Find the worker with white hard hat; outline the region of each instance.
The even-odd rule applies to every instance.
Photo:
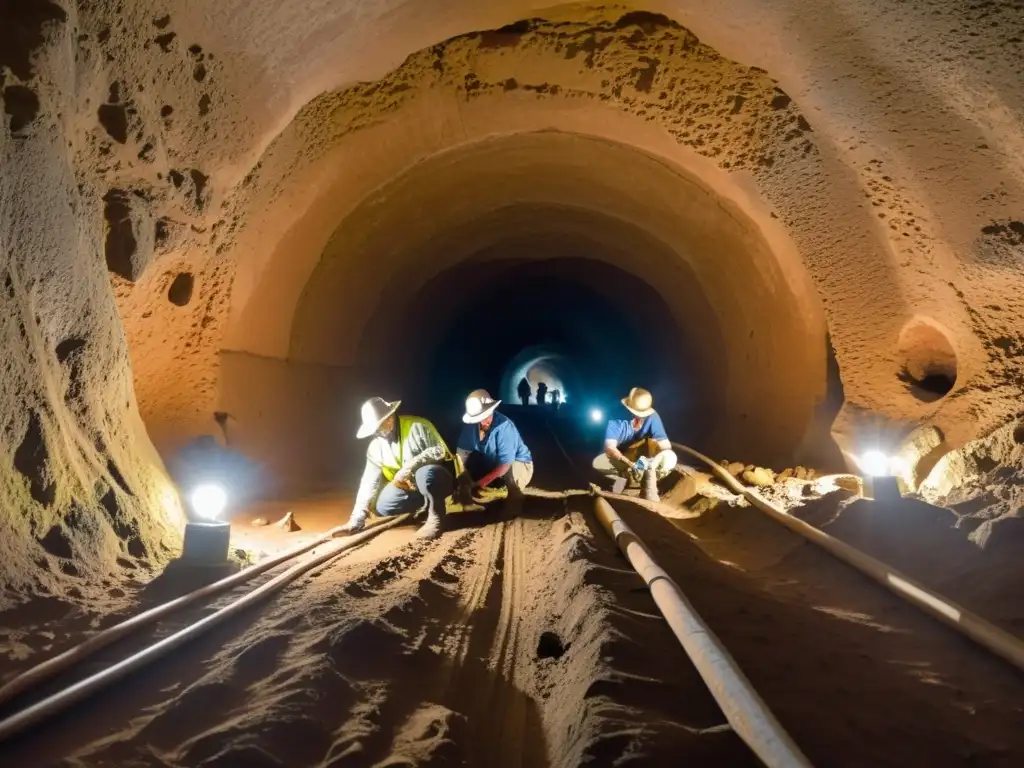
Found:
[[[424,418],[396,414],[402,401],[389,402],[375,396],[363,404],[361,410],[362,424],[357,433],[358,439],[372,437],[367,449],[366,463],[350,520],[342,529],[347,534],[363,529],[373,503],[379,516],[392,516],[421,509],[425,504],[427,512],[426,521],[416,534],[421,538],[436,538],[442,531],[445,521],[445,500],[452,492],[454,485],[453,475],[445,465],[452,457],[449,449],[432,423]]]
[[[459,499],[462,504],[470,503],[477,492],[494,484],[502,484],[508,489],[508,499],[513,508],[521,503],[523,491],[530,483],[534,469],[532,456],[515,424],[506,415],[496,412],[502,400],[494,400],[486,390],[478,389],[469,394],[465,404],[464,426],[457,445],[457,455],[466,470],[458,477]]]
[[[677,459],[660,416],[653,407],[653,398],[650,392],[641,388],[634,388],[620,401],[633,418],[609,420],[605,431],[604,452],[593,461],[594,469],[613,480],[613,491],[622,494],[630,480],[641,480],[643,484],[643,495],[646,500],[658,501],[657,481],[669,474],[676,464]]]

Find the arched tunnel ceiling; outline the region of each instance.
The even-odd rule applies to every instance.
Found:
[[[108,0],[86,3],[42,1],[4,6],[2,31],[17,44],[0,46],[4,126],[0,132],[0,276],[11,311],[3,328],[10,355],[2,380],[6,468],[0,488],[4,508],[28,510],[16,523],[2,517],[5,540],[28,542],[3,567],[30,573],[38,538],[71,509],[104,510],[141,531],[135,543],[152,552],[175,516],[153,524],[152,509],[166,505],[165,485],[140,421],[165,455],[190,436],[211,430],[212,416],[240,380],[271,401],[292,369],[316,367],[287,359],[295,333],[292,313],[318,263],[348,234],[339,229],[366,200],[416,169],[470,150],[547,132],[621,150],[618,157],[666,167],[719,202],[755,245],[757,267],[710,291],[707,306],[722,317],[721,293],[771,271],[759,299],[778,302],[757,324],[770,333],[794,297],[796,310],[780,326],[829,328],[847,400],[835,431],[851,449],[860,435],[933,425],[946,449],[990,433],[1018,413],[1024,370],[1024,222],[1024,24],[1018,3],[947,3],[936,0],[822,0],[809,12],[805,0],[668,1],[598,7],[456,0],[291,3]],[[713,286],[679,233],[637,211],[520,194],[490,210],[581,210],[635,225],[684,260],[702,287]],[[937,371],[954,384],[948,394],[922,398],[913,377]],[[294,416],[258,406],[268,447]],[[758,410],[784,413],[792,405],[782,396]],[[314,382],[325,399],[337,392],[333,378]],[[604,252],[609,261],[630,252],[621,242]],[[593,192],[609,195],[622,187],[603,180]],[[93,558],[113,568],[114,546]],[[580,234],[549,228],[552,239]],[[552,184],[566,194],[571,175]],[[291,393],[300,401],[311,378]],[[670,194],[661,213],[680,201]]]
[[[758,435],[787,429],[761,422],[763,400],[778,402],[772,418],[797,432],[796,443],[814,405],[824,392],[824,325],[804,272],[797,263],[785,270],[753,224],[736,207],[661,160],[616,143],[546,130],[477,142],[425,160],[369,196],[339,224],[309,278],[294,312],[288,357],[297,361],[342,366],[357,365],[360,340],[376,307],[400,308],[431,276],[510,237],[543,239],[549,234],[588,236],[596,243],[588,257],[608,261],[655,286],[692,343],[677,352],[695,354],[695,364],[726,392],[715,401],[724,409],[723,428],[737,438],[743,427]],[[271,286],[281,285],[271,272],[263,279]],[[270,307],[261,305],[265,319]]]
[[[295,261],[293,271],[277,275],[281,293],[300,293],[311,272],[308,253],[320,254],[337,226],[369,193],[428,157],[489,137],[550,129],[625,144],[676,165],[740,208],[764,235],[780,265],[802,264],[823,300],[846,385],[848,419],[865,412],[903,421],[935,420],[956,444],[1014,413],[1019,363],[1010,343],[1021,307],[1013,268],[1019,253],[1012,225],[1023,201],[1019,19],[1003,7],[982,10],[931,3],[825,2],[811,15],[797,0],[742,0],[729,6],[702,1],[609,6],[392,2],[354,11],[347,3],[324,3],[302,15],[256,4],[179,2],[158,14],[148,6],[95,4],[77,18],[80,109],[123,114],[130,130],[123,141],[98,124],[74,148],[77,164],[94,174],[99,196],[114,187],[128,194],[129,219],[137,229],[134,283],[115,281],[143,416],[161,446],[205,428],[217,400],[219,349],[284,357],[290,331],[258,291],[273,263]],[[937,403],[921,404],[901,382],[897,340],[906,321],[920,315],[944,328],[957,352],[958,389]],[[185,309],[169,303],[166,292],[179,271],[195,275],[195,295]],[[165,372],[173,367],[186,386],[169,386]],[[982,320],[969,311],[976,306],[996,307]],[[242,343],[247,332],[264,340],[260,345]],[[110,28],[138,31],[110,36]]]

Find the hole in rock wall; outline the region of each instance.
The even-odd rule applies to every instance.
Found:
[[[192,274],[187,272],[178,274],[172,282],[168,291],[168,299],[177,306],[185,306],[190,302],[194,287],[194,278]]]
[[[935,322],[925,318],[916,318],[903,327],[899,337],[898,354],[901,365],[900,379],[906,383],[911,394],[921,402],[931,402],[942,398],[952,390],[956,383],[958,371],[957,355],[947,334]]]

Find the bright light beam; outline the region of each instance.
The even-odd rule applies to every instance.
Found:
[[[221,486],[212,484],[204,484],[196,488],[192,493],[190,499],[193,510],[200,517],[210,520],[214,520],[223,512],[227,502],[227,494]]]
[[[593,408],[590,412],[590,418],[592,422],[597,423],[601,422],[604,417],[602,410],[597,408]]]
[[[892,463],[890,457],[877,450],[871,450],[866,452],[860,457],[859,462],[861,469],[869,476],[876,477],[887,476],[891,474],[890,468]]]

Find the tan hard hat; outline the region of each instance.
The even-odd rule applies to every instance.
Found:
[[[650,392],[642,388],[635,387],[630,390],[629,395],[621,400],[622,404],[632,413],[639,418],[645,418],[653,414],[655,411],[653,407],[653,398]]]
[[[390,403],[379,397],[372,397],[361,406],[361,417],[362,423],[357,433],[357,438],[366,438],[376,433],[380,427],[389,417],[395,413],[401,404],[401,399]]]
[[[474,424],[479,423],[487,418],[498,406],[503,401],[499,400],[495,401],[487,391],[483,389],[477,389],[470,393],[466,400],[463,421],[468,424]]]

